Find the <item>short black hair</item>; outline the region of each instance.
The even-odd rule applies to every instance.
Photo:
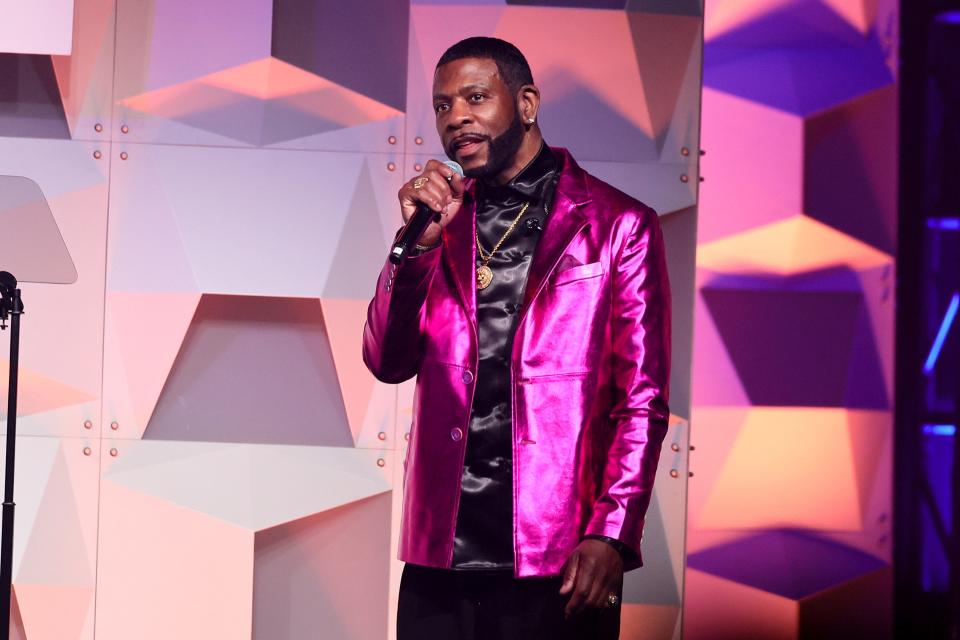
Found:
[[[451,62],[466,58],[492,59],[496,64],[500,75],[509,89],[515,94],[519,91],[522,86],[533,83],[532,73],[526,59],[520,50],[514,45],[502,39],[476,36],[464,39],[449,47],[437,62],[437,68]]]

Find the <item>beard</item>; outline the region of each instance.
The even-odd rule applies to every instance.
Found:
[[[525,132],[522,121],[517,113],[507,130],[495,137],[482,136],[488,143],[488,156],[485,164],[463,171],[466,177],[478,179],[486,179],[502,173],[512,162],[522,144]],[[447,156],[452,160],[457,161],[455,148],[447,147],[445,151]]]

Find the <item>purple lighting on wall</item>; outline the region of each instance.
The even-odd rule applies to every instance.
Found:
[[[955,319],[960,305],[960,292],[955,292],[952,297],[940,327],[924,365],[924,373],[928,375],[932,372],[941,351],[944,342]]]
[[[931,218],[927,220],[927,224],[928,228],[936,230],[960,230],[960,217],[945,217],[941,218]]]
[[[956,24],[960,24],[960,11],[949,11],[939,14],[937,17],[937,21],[943,23]]]
[[[956,433],[956,425],[952,424],[926,424],[922,426],[924,435],[942,436],[953,437]]]

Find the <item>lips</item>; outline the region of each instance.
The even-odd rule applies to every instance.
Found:
[[[452,140],[451,145],[454,150],[462,155],[470,155],[476,151],[482,143],[486,141],[485,137],[473,134],[464,134]]]

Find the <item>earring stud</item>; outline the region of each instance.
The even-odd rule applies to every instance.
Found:
[[[536,121],[532,118],[528,118],[527,123],[532,124]]]

